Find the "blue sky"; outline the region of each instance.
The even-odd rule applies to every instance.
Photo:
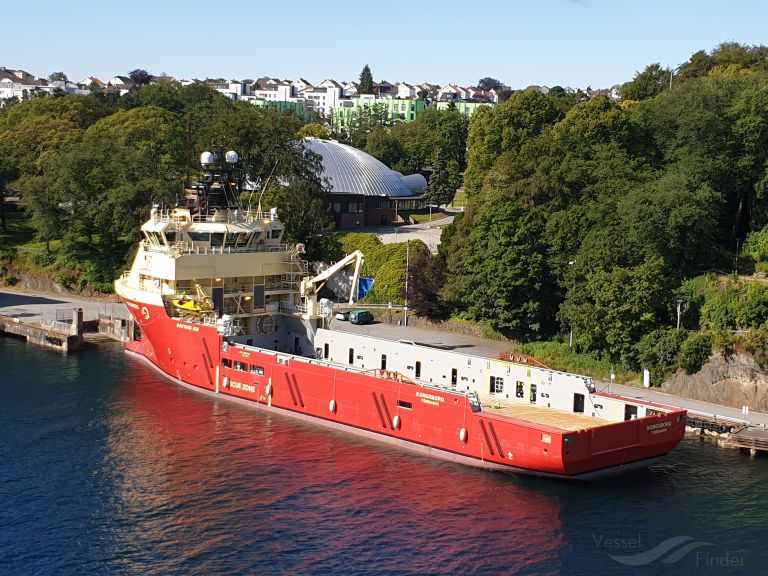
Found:
[[[602,88],[627,81],[647,65],[658,61],[663,66],[678,66],[699,49],[709,51],[722,42],[734,41],[749,45],[768,44],[768,2],[757,0],[482,0],[412,0],[358,1],[192,0],[100,0],[28,0],[4,3],[0,66],[24,69],[41,77],[62,69],[73,81],[92,75],[105,79],[138,68],[182,78],[254,78],[266,75],[292,79],[300,76],[317,83],[329,77],[339,80],[356,80],[364,64],[369,64],[376,80],[473,84],[481,77],[492,76],[517,89],[531,84]]]

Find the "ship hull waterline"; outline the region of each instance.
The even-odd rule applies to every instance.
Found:
[[[211,327],[197,326],[166,316],[164,308],[127,301],[142,329],[143,339],[128,344],[127,350],[144,361],[168,379],[189,389],[218,398],[222,398],[274,413],[380,442],[439,459],[489,470],[559,479],[578,480],[596,480],[625,473],[651,465],[673,449],[679,442],[685,427],[669,431],[673,433],[665,442],[644,445],[638,441],[633,445],[595,455],[590,454],[588,460],[569,464],[541,457],[526,462],[526,453],[517,459],[527,465],[506,461],[514,458],[504,427],[507,423],[494,418],[493,414],[479,413],[483,418],[471,425],[466,421],[475,415],[464,406],[465,416],[454,410],[454,418],[436,424],[448,428],[459,418],[464,418],[464,434],[470,436],[480,451],[467,451],[468,442],[453,438],[456,450],[450,449],[446,437],[435,443],[428,438],[404,438],[400,425],[394,426],[383,394],[389,395],[395,383],[376,380],[373,385],[382,384],[385,388],[375,388],[373,395],[382,431],[378,431],[375,411],[369,407],[369,420],[346,421],[324,401],[325,410],[320,410],[316,402],[313,410],[304,404],[303,393],[309,405],[313,383],[282,372],[286,382],[280,402],[273,397],[276,393],[264,394],[270,388],[276,390],[281,383],[278,373],[274,383],[264,377],[254,379],[254,385],[231,382],[240,389],[233,389],[221,370],[223,338]],[[275,352],[248,346],[242,354],[250,355],[258,362],[274,370]],[[349,372],[343,368],[325,368],[326,375],[334,380],[334,396],[340,404],[360,404],[360,398],[345,400],[344,396],[335,396],[337,374],[349,377]],[[176,358],[170,357],[173,348],[204,351],[199,354],[177,354]],[[280,355],[286,362],[303,360],[291,355]],[[531,433],[530,427],[518,424],[519,432]],[[387,417],[383,417],[376,395],[381,393],[381,406]],[[533,427],[533,433],[541,433],[541,427]],[[456,401],[448,390],[443,395]],[[188,368],[197,362],[194,373]],[[357,374],[357,380],[370,379]],[[316,385],[322,375],[312,379]],[[155,350],[167,352],[169,357]],[[357,384],[370,387],[370,383]]]

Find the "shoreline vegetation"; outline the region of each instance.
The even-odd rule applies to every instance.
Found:
[[[360,115],[345,133],[330,129],[328,136],[359,147],[401,173],[433,172],[425,194],[434,206],[459,205],[464,209],[443,230],[436,256],[419,243],[383,245],[368,234],[334,234],[319,157],[304,149],[298,136],[323,119],[298,117],[294,112],[231,101],[207,85],[147,84],[121,96],[96,92],[88,96],[50,95],[6,103],[0,110],[0,266],[5,272],[0,282],[10,284],[28,276],[45,275],[73,292],[111,292],[112,281],[130,262],[140,226],[153,203],[169,204],[200,174],[194,163],[198,153],[218,142],[240,153],[246,173],[264,185],[262,205],[280,206],[289,241],[306,243],[309,260],[333,260],[357,248],[367,255],[364,274],[376,280],[365,302],[403,304],[407,269],[409,310],[429,320],[455,319],[478,324],[559,364],[584,372],[610,369],[629,382],[646,367],[655,386],[681,371],[696,374],[712,355],[751,354],[761,372],[768,366],[768,284],[761,279],[768,265],[768,47],[724,43],[709,52],[699,51],[674,71],[652,63],[619,87],[620,98],[553,87],[549,91],[517,90],[496,106],[479,106],[470,117],[453,109],[428,109],[412,122],[395,122],[375,112]]]

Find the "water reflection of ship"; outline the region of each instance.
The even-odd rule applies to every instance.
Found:
[[[130,518],[148,513],[151,518],[135,527],[139,541],[158,542],[181,535],[205,532],[213,543],[198,542],[194,545],[203,550],[218,543],[246,539],[252,554],[254,545],[277,551],[269,536],[309,530],[335,531],[335,538],[316,543],[307,565],[347,555],[354,548],[384,570],[396,570],[395,560],[379,556],[376,541],[415,549],[408,568],[430,573],[436,562],[447,562],[440,570],[446,573],[492,572],[512,563],[522,569],[555,556],[563,545],[559,497],[529,481],[521,483],[503,475],[491,475],[406,453],[382,445],[336,433],[328,433],[273,414],[201,398],[182,389],[171,387],[146,367],[134,361],[118,389],[121,416],[110,439],[110,459],[120,483],[120,510]],[[485,554],[465,554],[480,542]],[[273,558],[275,568],[282,560]]]

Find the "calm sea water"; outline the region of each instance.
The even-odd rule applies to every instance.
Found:
[[[689,439],[660,466],[615,480],[586,485],[502,475],[444,463],[195,394],[165,380],[112,344],[67,356],[0,337],[0,573],[5,574],[555,574],[768,574],[768,459],[754,458]]]

